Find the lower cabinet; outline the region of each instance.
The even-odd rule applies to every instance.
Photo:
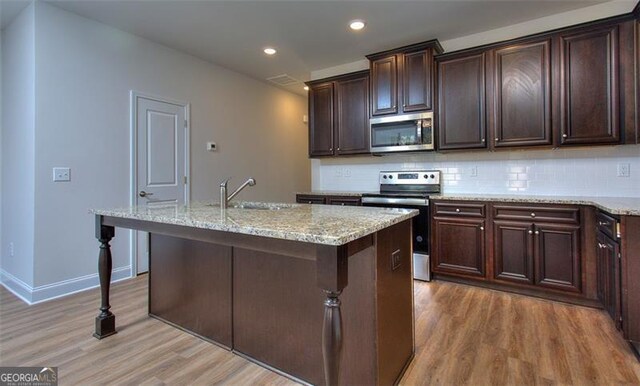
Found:
[[[533,224],[531,223],[504,221],[493,221],[494,237],[494,279],[497,281],[502,281],[529,284],[534,284],[534,259],[533,236]]]
[[[475,282],[480,285],[555,299],[570,301],[584,299],[584,303],[597,305],[595,290],[595,278],[583,279],[582,226],[580,217],[580,207],[567,205],[527,205],[507,203],[490,204],[478,202],[435,201],[432,223],[432,270],[437,278]],[[583,291],[585,280],[591,286],[587,291]],[[483,210],[471,211],[475,206]],[[485,230],[485,224],[491,225]]]
[[[351,206],[361,206],[361,198],[356,196],[336,196],[317,194],[296,194],[296,202],[306,204],[326,204],[330,205]]]
[[[465,218],[434,218],[433,225],[433,252],[433,261],[432,270],[437,273],[450,273],[482,278],[486,277],[485,219]]]
[[[598,232],[596,253],[597,259],[597,289],[598,297],[602,303],[604,308],[609,314],[614,321],[617,329],[621,329],[622,316],[621,313],[621,274],[619,244],[600,232]]]

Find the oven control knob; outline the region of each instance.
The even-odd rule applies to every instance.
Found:
[[[389,175],[389,179],[393,179],[393,175]]]
[[[433,179],[435,179],[435,175],[433,174],[432,173],[430,177]]]
[[[383,178],[386,179],[387,179],[387,175],[383,175]]]
[[[424,179],[428,179],[429,177],[426,173],[423,177]]]
[[[416,239],[417,242],[421,242],[423,241],[423,237],[421,236],[417,236]]]

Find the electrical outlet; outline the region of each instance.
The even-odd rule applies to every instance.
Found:
[[[474,166],[470,168],[470,176],[473,177],[477,177],[478,175],[478,170],[477,166]]]
[[[14,244],[15,243],[11,242],[9,244],[9,253],[10,257],[14,257],[15,252],[14,248]]]
[[[351,169],[345,168],[344,171],[344,176],[347,177],[351,177]]]
[[[66,167],[54,167],[53,170],[53,181],[56,182],[66,182],[70,181],[70,168]]]
[[[206,147],[207,151],[208,151],[212,152],[217,150],[217,144],[214,142],[207,142]]]
[[[630,177],[630,164],[628,163],[619,163],[617,167],[617,176],[620,177]]]

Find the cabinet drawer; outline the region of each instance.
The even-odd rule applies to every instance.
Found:
[[[473,217],[484,218],[486,205],[478,203],[458,202],[437,202],[434,204],[435,210],[435,215],[446,216],[456,216]]]
[[[613,239],[618,239],[617,232],[617,220],[604,212],[598,211],[597,216],[597,229],[602,232],[606,235]]]
[[[329,197],[326,202],[330,205],[352,206],[359,206],[361,205],[361,201],[359,197]]]
[[[506,205],[500,204],[498,205],[493,205],[493,215],[495,219],[504,220],[516,220],[543,221],[547,221],[555,223],[579,224],[579,208],[575,207],[543,206],[534,206]]]
[[[326,198],[325,196],[315,195],[297,195],[296,198],[296,203],[313,204],[326,204]]]

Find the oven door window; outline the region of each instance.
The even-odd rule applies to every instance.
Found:
[[[408,121],[376,124],[371,126],[371,143],[373,148],[374,147],[405,146],[422,144],[422,120],[412,121]]]

